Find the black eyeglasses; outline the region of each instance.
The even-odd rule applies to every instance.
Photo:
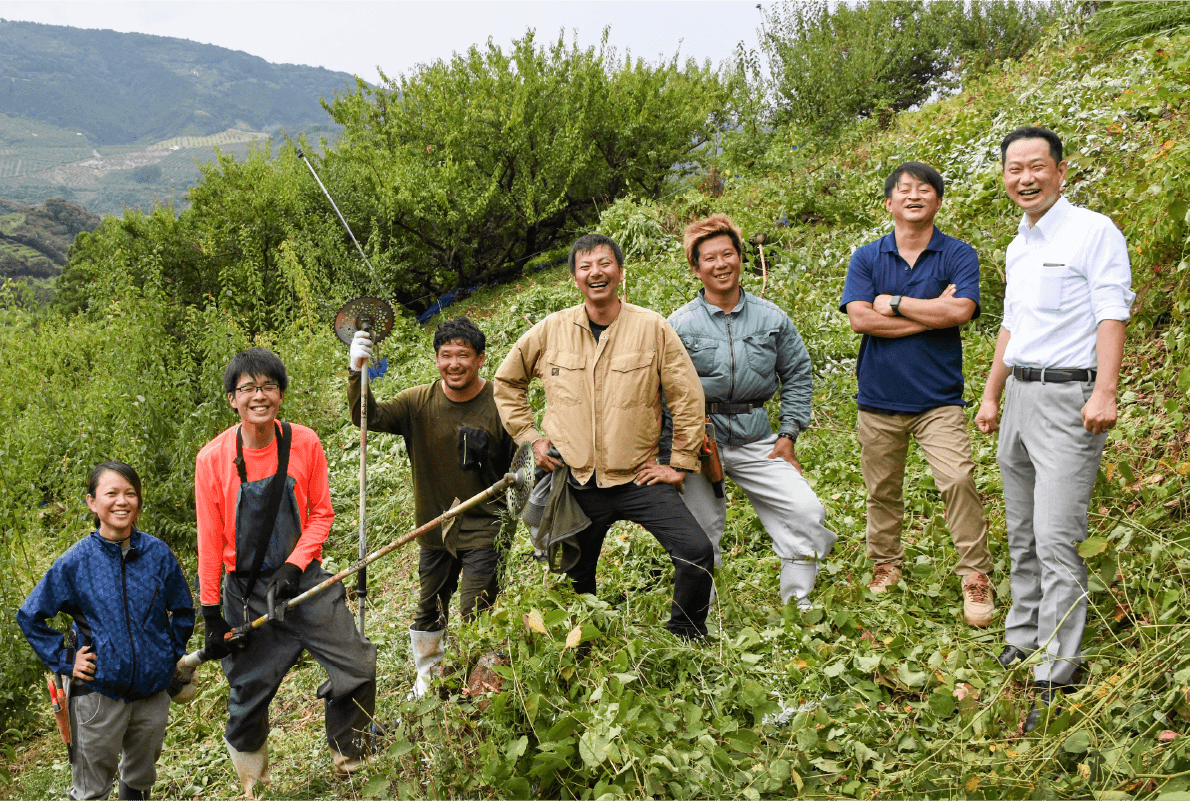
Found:
[[[246,384],[236,387],[236,393],[240,396],[250,396],[255,394],[258,390],[263,392],[268,395],[274,395],[279,393],[280,387],[276,382],[270,381],[258,385],[250,384]]]

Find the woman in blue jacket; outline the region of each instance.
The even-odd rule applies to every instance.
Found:
[[[171,680],[194,627],[195,617],[190,590],[177,560],[165,543],[136,529],[135,524],[141,510],[141,480],[134,469],[123,462],[97,464],[89,478],[86,503],[96,517],[98,528],[57,559],[18,610],[18,623],[41,660],[67,680],[73,746],[71,799],[107,799],[119,768],[119,799],[146,799],[156,778],[155,764],[161,753],[170,700]],[[45,622],[61,612],[71,616],[74,648]]]

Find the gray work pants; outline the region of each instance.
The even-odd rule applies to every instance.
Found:
[[[69,707],[74,752],[72,766],[72,787],[68,796],[73,799],[107,799],[118,771],[119,779],[133,789],[145,791],[152,787],[157,776],[155,765],[161,753],[170,702],[168,694],[163,691],[149,698],[128,702],[112,699],[97,692],[72,696]]]
[[[1087,615],[1087,568],[1077,545],[1088,537],[1087,511],[1107,434],[1093,435],[1082,426],[1081,412],[1095,385],[1081,382],[1052,383],[1026,382],[1009,377],[997,457],[1002,476],[1011,567],[1012,604],[1005,622],[1006,642],[1027,651],[1043,649],[1043,661],[1034,668],[1034,680],[1069,684],[1081,660],[1081,643]]]
[[[255,752],[265,744],[269,732],[268,709],[287,671],[295,665],[304,649],[328,672],[328,679],[316,692],[325,702],[326,739],[332,750],[350,757],[361,757],[370,750],[370,733],[376,694],[376,647],[360,634],[345,600],[345,591],[341,581],[312,599],[286,612],[284,621],[272,621],[246,635],[244,647],[221,660],[230,688],[228,703],[229,716],[225,731],[226,741],[239,751]],[[229,575],[223,583],[224,615],[233,628],[243,625],[243,609],[238,581]],[[254,619],[267,613],[265,595],[269,579],[261,578],[249,598],[249,616]],[[298,582],[302,593],[330,576],[317,561],[312,561]]]
[[[777,436],[772,436],[744,445],[719,445],[720,457],[725,475],[744,491],[772,541],[773,550],[782,562],[781,588],[782,602],[787,603],[795,596],[804,598],[804,589],[798,584],[801,573],[794,568],[794,562],[813,563],[826,558],[838,536],[825,527],[825,509],[806,479],[791,464],[780,458],[767,459],[777,442]],[[720,542],[725,530],[726,516],[726,499],[715,496],[711,483],[702,474],[690,474],[685,477],[682,499],[712,543],[716,568],[722,566]],[[808,580],[812,587],[813,573]]]

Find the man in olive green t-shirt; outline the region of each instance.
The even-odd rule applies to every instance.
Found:
[[[439,324],[433,341],[440,380],[402,390],[394,399],[377,404],[369,390],[367,419],[369,429],[403,435],[412,466],[416,521],[420,526],[451,508],[458,499],[467,499],[497,482],[509,469],[517,447],[503,427],[493,397],[492,385],[478,374],[485,361],[485,335],[465,316]],[[428,689],[432,674],[443,658],[443,641],[450,603],[462,573],[460,607],[465,620],[491,605],[499,591],[498,574],[500,555],[497,539],[502,527],[501,503],[498,497],[465,512],[444,535],[440,526],[419,537],[420,602],[409,632],[418,676],[412,693],[419,698]],[[351,347],[348,398],[354,423],[360,422],[360,369],[371,355],[371,342],[366,332],[358,331]]]

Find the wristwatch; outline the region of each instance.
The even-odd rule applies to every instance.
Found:
[[[777,439],[784,438],[788,438],[791,442],[796,443],[797,437],[798,435],[793,433],[787,432],[782,432],[777,435]]]
[[[902,295],[901,294],[890,296],[889,305],[896,316],[901,316],[899,309],[900,304],[902,300]]]

